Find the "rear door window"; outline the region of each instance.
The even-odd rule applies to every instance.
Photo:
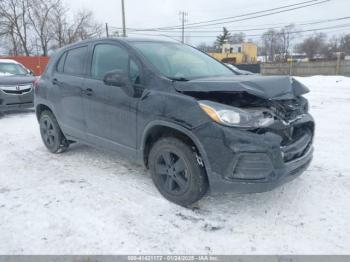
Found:
[[[85,73],[86,55],[88,51],[88,46],[83,46],[85,47],[81,47],[70,50],[67,53],[65,61],[64,66],[63,72],[66,74],[79,76],[83,76]]]

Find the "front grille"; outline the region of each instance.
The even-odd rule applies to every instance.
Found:
[[[27,93],[31,91],[33,86],[31,83],[27,83],[29,84],[12,85],[6,86],[0,86],[0,91],[1,89],[4,93],[14,95],[19,95]]]
[[[23,94],[28,93],[31,91],[31,88],[27,88],[29,89],[20,90],[16,91],[18,90],[3,90],[6,94],[10,94],[19,95]]]

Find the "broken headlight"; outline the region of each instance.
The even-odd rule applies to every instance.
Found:
[[[249,128],[258,128],[265,127],[270,125],[274,122],[274,118],[269,112],[259,109],[243,109],[222,104],[210,101],[199,101],[199,104],[202,109],[210,118],[216,122],[227,126],[231,126]]]

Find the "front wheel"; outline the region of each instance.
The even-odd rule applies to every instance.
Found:
[[[202,198],[205,194],[208,188],[208,183],[205,168],[199,165],[196,158],[196,154],[191,147],[180,140],[172,137],[167,137],[161,139],[154,144],[149,155],[149,165],[153,181],[160,192],[165,198],[173,202],[182,206],[189,206]]]
[[[68,141],[67,141],[62,132],[54,115],[49,111],[45,111],[41,113],[39,122],[40,126],[40,131],[42,139],[45,145],[50,152],[55,153],[62,153],[68,149],[69,145]]]

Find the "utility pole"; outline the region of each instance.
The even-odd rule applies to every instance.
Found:
[[[106,32],[106,36],[108,39],[109,36],[108,23],[105,23],[105,26],[106,30],[105,28]]]
[[[182,11],[180,13],[181,26],[182,30],[182,35],[181,42],[184,43],[185,43],[185,23],[187,22],[187,18],[188,14],[186,12]]]
[[[336,52],[337,56],[336,71],[336,75],[339,75],[340,71],[341,59],[341,52],[337,52],[337,54]]]
[[[123,37],[126,37],[126,30],[125,15],[125,11],[124,0],[121,0],[122,10],[122,19],[123,33]]]
[[[293,72],[293,59],[294,47],[291,52],[290,59],[290,70],[289,75],[292,76]]]

